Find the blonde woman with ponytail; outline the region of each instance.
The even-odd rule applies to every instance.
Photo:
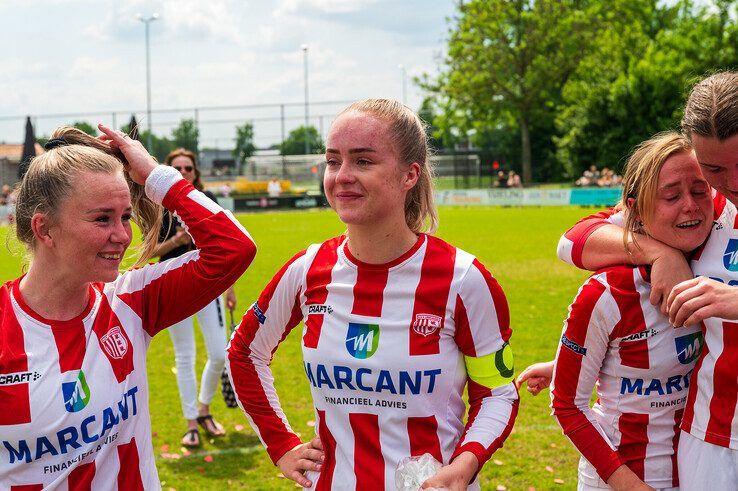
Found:
[[[73,488],[78,489],[160,489],[152,450],[145,354],[153,334],[192,314],[218,296],[242,274],[256,253],[253,241],[231,215],[212,203],[170,167],[158,165],[141,144],[124,134],[101,125],[102,137],[96,139],[68,126],[55,131],[44,154],[33,159],[20,185],[16,207],[16,234],[26,247],[30,261],[26,275],[0,286],[0,424],[5,456],[0,461],[0,482],[11,489]],[[135,221],[145,236],[140,257],[149,258],[158,238],[162,204],[177,212],[199,248],[178,259],[120,273],[119,268],[132,239],[131,221]]]
[[[431,235],[439,224],[433,200],[432,176],[424,125],[412,111],[395,100],[370,99],[351,104],[334,120],[327,139],[324,185],[327,198],[348,232],[296,254],[277,274],[245,316],[232,339],[227,360],[239,401],[272,459],[285,476],[311,489],[395,489],[395,468],[406,458],[426,456],[438,461],[440,470],[415,485],[456,490],[479,489],[478,471],[509,435],[517,412],[518,396],[512,381],[513,370],[508,307],[504,293],[493,277],[475,257]],[[316,414],[316,436],[305,444],[290,427],[279,404],[269,366],[274,349],[304,319],[301,340],[305,372],[311,387]],[[469,394],[470,416],[464,425],[466,405],[462,396],[466,387]]]

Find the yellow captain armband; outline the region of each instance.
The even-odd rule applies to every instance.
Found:
[[[505,342],[503,346],[499,351],[480,357],[474,357],[464,356],[465,363],[468,376],[476,383],[492,389],[508,384],[513,380],[514,368],[513,354],[509,343]]]

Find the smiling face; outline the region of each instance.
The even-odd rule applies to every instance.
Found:
[[[380,226],[386,223],[405,223],[405,203],[407,192],[418,182],[419,164],[404,165],[399,162],[397,152],[387,123],[371,115],[362,112],[350,111],[340,115],[334,122],[327,139],[326,160],[327,165],[324,180],[324,185],[327,199],[342,221],[348,225],[365,225]]]
[[[703,170],[704,175],[712,187],[734,204],[738,205],[738,134],[734,135],[723,140],[713,137],[708,137],[697,134],[692,134],[691,139],[699,162]]]
[[[130,222],[132,210],[129,188],[121,172],[110,174],[95,172],[82,172],[74,178],[75,185],[73,192],[61,203],[52,220],[52,224],[48,229],[48,236],[52,238],[53,246],[38,245],[45,253],[52,254],[54,261],[70,280],[81,282],[110,282],[118,276],[120,264],[126,250],[131,243],[132,233]]]
[[[683,151],[672,155],[665,161],[659,173],[657,187],[650,216],[642,218],[646,232],[654,238],[674,248],[686,253],[690,252],[700,246],[706,239],[710,232],[713,221],[713,204],[709,185],[703,176],[694,154],[690,152]]]

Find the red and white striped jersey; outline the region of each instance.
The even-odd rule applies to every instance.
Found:
[[[436,238],[421,234],[410,251],[386,265],[365,264],[351,256],[344,235],[315,245],[298,254],[280,270],[242,320],[231,341],[227,360],[239,401],[274,462],[301,441],[288,424],[275,392],[269,365],[276,347],[303,318],[302,345],[304,364],[316,411],[316,429],[326,451],[322,473],[308,473],[316,489],[394,489],[394,472],[401,458],[429,453],[445,464],[463,451],[473,451],[481,465],[503,444],[517,415],[518,395],[512,382],[512,360],[502,357],[511,335],[508,306],[503,291],[486,269],[471,255]],[[488,371],[498,373],[497,384],[490,378],[486,387],[468,378],[475,360],[490,364]],[[466,428],[463,422],[465,406],[462,396],[465,384],[469,391],[470,409]],[[479,489],[476,480],[470,489]]]
[[[0,488],[13,491],[102,489],[107,490],[160,489],[152,448],[146,363],[146,352],[152,336],[172,324],[193,314],[230,286],[244,271],[255,255],[255,246],[246,232],[234,219],[179,176],[159,167],[151,176],[165,205],[176,212],[199,248],[179,258],[122,273],[114,282],[89,285],[89,304],[78,317],[65,321],[56,321],[43,318],[25,303],[19,290],[20,279],[7,282],[0,289]]]
[[[678,440],[678,427],[686,401],[691,373],[699,354],[703,341],[700,327],[674,329],[666,317],[649,303],[650,287],[646,271],[642,268],[619,266],[602,270],[592,276],[581,288],[569,310],[558,349],[551,388],[553,413],[564,431],[586,460],[580,466],[580,479],[589,486],[601,486],[620,465],[625,464],[646,483],[657,489],[678,486],[676,451]],[[598,400],[590,410],[589,402],[596,384]]]
[[[738,450],[738,323],[711,317],[702,323],[705,346],[692,376],[692,388],[689,392],[681,428],[696,437],[713,444]],[[708,277],[732,286],[738,286],[738,215],[735,204],[726,200],[721,194],[715,193],[714,198],[715,218],[711,233],[705,244],[691,257],[691,266],[695,275]],[[593,215],[580,221],[562,237],[559,243],[559,258],[581,268],[581,251],[589,234],[598,227],[615,220],[620,213],[615,209],[603,213],[614,218]]]

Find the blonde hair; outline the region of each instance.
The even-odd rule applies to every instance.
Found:
[[[718,72],[706,78],[695,84],[690,93],[681,124],[683,132],[690,138],[692,134],[724,140],[738,133],[738,72]]]
[[[19,184],[15,213],[16,236],[31,254],[35,249],[36,241],[31,225],[31,219],[35,213],[45,213],[53,217],[58,213],[61,202],[72,194],[78,174],[85,171],[112,174],[123,172],[124,159],[121,154],[113,150],[108,144],[73,127],[59,127],[52,133],[51,139],[63,139],[67,144],[56,147],[39,156],[33,158],[25,175]],[[138,225],[144,237],[136,264],[138,266],[144,263],[156,246],[162,218],[162,208],[147,198],[144,192],[144,187],[132,181],[126,172],[124,173],[131,195],[133,221]]]
[[[428,139],[426,131],[426,126],[411,109],[397,101],[385,99],[365,99],[352,104],[339,113],[339,116],[352,111],[368,114],[388,123],[391,137],[401,164],[408,165],[418,163],[420,167],[418,180],[414,187],[408,191],[405,203],[405,219],[408,226],[414,233],[426,232],[433,233],[438,229],[438,217],[434,199],[433,171],[430,163]]]
[[[628,239],[632,231],[647,234],[643,225],[651,222],[655,208],[659,174],[666,160],[673,155],[683,152],[692,152],[692,146],[685,136],[673,131],[669,131],[657,134],[637,146],[627,161],[623,183],[623,190],[620,205],[624,208],[626,221],[624,229],[623,242],[626,250],[628,250]],[[628,199],[634,199],[632,206],[628,206]],[[638,246],[634,236],[633,241]]]

